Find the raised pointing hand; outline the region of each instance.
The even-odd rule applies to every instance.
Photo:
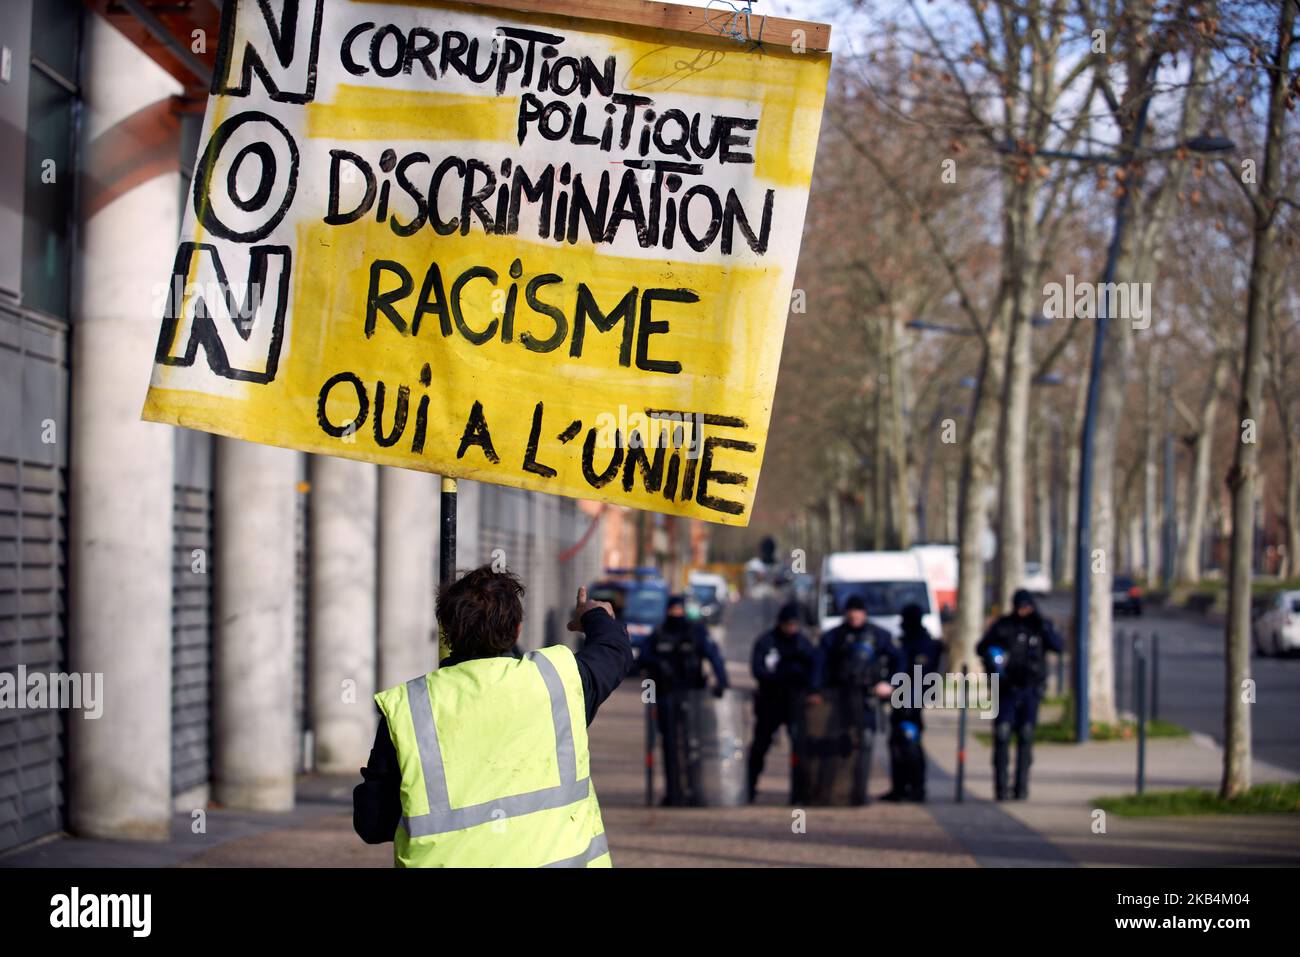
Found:
[[[584,614],[592,609],[601,608],[613,619],[614,615],[612,605],[608,602],[589,600],[585,586],[578,587],[575,607],[573,615],[567,626],[568,630],[577,632],[582,630],[581,621]]]

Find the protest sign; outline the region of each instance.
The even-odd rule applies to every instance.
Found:
[[[159,306],[163,323],[143,417],[264,443],[734,524],[747,524],[762,460],[830,63],[824,26],[780,21],[760,44],[721,34],[765,30],[759,17],[709,16],[697,8],[617,0],[573,4],[287,1],[281,7],[243,0],[228,6],[173,274]]]

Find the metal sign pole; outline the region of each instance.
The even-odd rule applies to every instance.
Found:
[[[1134,644],[1136,695],[1137,745],[1137,775],[1136,790],[1139,795],[1143,794],[1145,789],[1145,762],[1147,703],[1146,685],[1147,679],[1147,653],[1141,638],[1134,638]]]
[[[966,753],[966,737],[967,703],[963,695],[962,704],[958,714],[958,743],[955,788],[955,801],[961,803],[964,799],[964,784]],[[968,671],[967,666],[962,665],[962,683],[963,689],[968,687],[967,677]]]
[[[455,579],[457,516],[457,483],[456,479],[443,476],[441,480],[439,574],[440,584],[447,584]]]

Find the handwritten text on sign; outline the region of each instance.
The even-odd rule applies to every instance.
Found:
[[[744,46],[728,38],[432,2],[404,4],[310,0],[273,5],[242,0],[228,12],[162,325],[145,417],[260,442],[736,524],[747,524],[764,447],[828,72],[829,55]]]

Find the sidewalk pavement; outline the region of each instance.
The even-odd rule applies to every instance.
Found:
[[[645,806],[644,713],[637,681],[629,680],[602,707],[590,733],[593,773],[616,867],[828,866],[1067,866],[1300,864],[1300,814],[1127,819],[1107,814],[1104,833],[1094,833],[1093,799],[1133,791],[1136,755],[1133,742],[1091,742],[1083,746],[1037,745],[1029,801],[999,803],[991,801],[991,749],[975,738],[988,724],[974,716],[969,723],[965,802],[954,802],[957,730],[955,711],[927,715],[926,747],[929,758],[929,804],[875,802],[864,808],[792,808],[787,804],[789,749],[783,734],[770,752],[756,805],[737,808],[665,808]],[[170,842],[104,842],[59,836],[0,856],[0,866],[390,866],[391,845],[366,846],[351,831],[351,789],[358,779],[305,776],[299,780],[299,805],[286,815],[207,809],[205,833],[194,834],[191,812],[177,814]],[[1150,790],[1217,786],[1222,753],[1205,739],[1153,739],[1148,742],[1147,783]],[[878,736],[869,788],[874,796],[888,789],[887,746]],[[1255,781],[1291,779],[1295,775],[1255,762]],[[749,677],[736,667],[732,679],[743,688]],[[656,765],[656,794],[663,794],[661,769]]]
[[[926,744],[931,778],[929,810],[986,866],[1023,863],[1010,842],[998,839],[1004,828],[1020,828],[1037,836],[1039,852],[1054,853],[1062,863],[1089,866],[1163,866],[1300,865],[1300,814],[1258,814],[1131,818],[1105,814],[1105,833],[1094,833],[1094,799],[1135,793],[1137,748],[1136,741],[1090,742],[1083,745],[1039,744],[1035,746],[1029,800],[992,803],[991,747],[977,740],[976,731],[991,731],[990,723],[973,716],[968,723],[965,804],[952,803],[957,747],[957,713],[941,712],[927,716]],[[1218,790],[1222,767],[1222,750],[1203,735],[1182,738],[1154,738],[1147,741],[1145,782],[1147,792],[1195,787]],[[1255,760],[1252,773],[1255,782],[1295,780],[1296,774]]]

